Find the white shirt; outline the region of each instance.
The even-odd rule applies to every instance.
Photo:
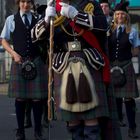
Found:
[[[15,30],[15,26],[14,15],[9,15],[11,16],[8,16],[5,22],[5,24],[1,33],[1,38],[3,38],[7,40],[10,40],[11,36],[10,37],[12,31],[13,32]],[[27,12],[29,13],[25,13],[27,14],[27,18],[28,18],[30,25],[32,20],[32,16],[31,12]],[[20,10],[20,15],[22,19],[22,20],[24,24],[24,18],[23,14],[26,14],[24,13],[21,11]]]
[[[132,45],[132,47],[139,47],[140,46],[139,39],[138,31],[133,27],[131,27],[131,30],[129,34],[129,40]],[[125,25],[121,25],[122,29],[122,33],[124,31],[125,27]],[[118,36],[119,28],[121,26],[118,26],[117,29],[117,35],[115,36]]]

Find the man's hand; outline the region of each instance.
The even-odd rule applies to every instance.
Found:
[[[16,63],[21,64],[22,62],[22,57],[17,53],[13,50],[11,54],[13,59]]]
[[[45,13],[45,22],[48,23],[49,23],[50,19],[50,17],[55,17],[56,15],[56,10],[54,6],[53,5],[53,0],[50,0],[47,5],[47,7]]]
[[[77,9],[74,7],[68,4],[62,2],[58,3],[62,6],[61,9],[60,13],[61,15],[66,17],[69,18],[74,19],[78,13]]]

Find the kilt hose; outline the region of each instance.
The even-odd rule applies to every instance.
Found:
[[[21,71],[21,65],[16,63],[13,61],[12,61],[10,77],[8,91],[8,96],[14,98],[32,99],[42,99],[47,98],[48,86],[48,73],[47,69],[48,69],[46,64],[44,64],[40,57],[38,57],[32,61],[36,64],[37,72],[37,77],[33,80],[26,80],[22,78]]]
[[[62,75],[55,73],[54,74],[54,88],[55,94],[56,106],[57,118],[62,120],[64,121],[81,120],[85,120],[97,118],[99,119],[99,124],[101,131],[101,139],[104,140],[121,140],[121,134],[120,129],[118,123],[118,119],[116,106],[116,102],[112,86],[110,85],[107,89],[103,82],[102,78],[102,74],[101,71],[98,71],[93,69],[90,71],[93,78],[94,79],[95,87],[97,93],[99,104],[98,106],[93,109],[88,110],[83,112],[72,112],[65,110],[61,109],[59,105],[60,105],[61,100],[60,93],[61,81]]]
[[[126,83],[123,87],[119,88],[121,87],[113,87],[114,89],[114,93],[116,97],[125,98],[125,97],[128,98],[130,97],[135,98],[139,97],[139,93],[137,85],[136,76],[134,70],[134,68],[132,62],[126,61],[122,62],[118,62],[118,65],[121,66],[124,64],[129,62],[130,64],[126,67],[124,69],[126,77],[127,82]]]

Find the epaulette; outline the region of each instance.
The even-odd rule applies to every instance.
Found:
[[[85,12],[79,12],[76,18],[76,19],[75,23],[82,26],[86,28],[88,28],[92,29],[93,27],[93,20],[92,15]]]
[[[80,10],[77,16],[76,15],[76,19],[75,23],[89,29],[93,29],[93,16],[92,18],[94,11],[94,6],[92,2],[88,2],[84,8],[84,11],[81,12]]]

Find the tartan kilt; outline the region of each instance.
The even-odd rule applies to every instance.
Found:
[[[94,81],[95,85],[95,89],[98,97],[99,105],[93,109],[87,110],[89,111],[79,112],[73,112],[64,110],[59,107],[60,101],[61,100],[60,93],[60,89],[61,85],[62,75],[55,73],[54,74],[54,90],[56,103],[57,115],[58,118],[63,120],[64,121],[81,120],[85,120],[92,119],[104,116],[108,117],[109,115],[109,113],[107,101],[107,97],[105,85],[104,85],[102,77],[102,70],[97,70],[91,69],[90,71],[92,76],[93,76]]]
[[[106,88],[107,90],[107,100],[109,112],[109,116],[108,118],[106,117],[100,117],[99,120],[99,124],[101,131],[101,139],[104,140],[122,140],[121,132],[120,127],[118,121],[118,117],[116,103],[116,99],[114,95],[113,87],[111,84]]]
[[[122,140],[121,131],[118,122],[118,117],[115,98],[112,85],[110,85],[106,88],[106,92],[104,89],[104,87],[101,83],[99,79],[100,75],[97,77],[95,77],[96,81],[95,83],[96,87],[97,90],[98,88],[98,93],[101,93],[99,97],[100,97],[100,105],[98,108],[84,112],[80,113],[74,113],[60,109],[59,107],[60,97],[60,93],[59,93],[61,81],[61,75],[59,75],[55,73],[54,76],[55,82],[55,95],[57,119],[61,119],[65,121],[75,120],[79,120],[84,119],[82,120],[93,119],[97,117],[98,117],[100,129],[101,131],[101,139],[104,140]],[[95,76],[95,75],[97,76],[98,71],[93,71],[93,75]],[[102,102],[103,98],[107,101],[103,101],[104,102],[108,101],[107,102],[107,104]],[[105,94],[107,96],[105,97],[104,97]],[[103,89],[99,88],[102,87]],[[103,95],[103,97],[101,96]]]
[[[134,68],[132,62],[130,62],[130,64],[125,68],[124,69],[126,76],[126,80],[127,80],[126,84],[122,87],[121,88],[115,87],[114,88],[114,93],[116,97],[125,98],[125,97],[128,98],[130,97],[135,98],[139,97],[139,93],[137,85],[136,76],[134,70]],[[128,63],[130,61],[126,61],[122,62],[119,62],[118,65],[120,66],[124,64],[124,63]]]
[[[104,140],[122,140],[120,128],[118,122],[118,117],[116,105],[116,102],[112,85],[111,84],[107,86],[103,83],[102,74],[102,70],[100,70],[90,69],[91,74],[93,79],[94,79],[95,87],[99,102],[99,105],[93,109],[87,111],[81,112],[72,112],[64,110],[59,107],[61,98],[60,95],[60,90],[62,78],[62,75],[60,74],[54,73],[54,93],[56,104],[56,113],[57,119],[60,119],[64,121],[84,120],[85,120],[98,118],[101,131],[101,139]]]
[[[26,80],[22,78],[21,71],[21,65],[16,63],[13,61],[12,61],[10,77],[8,91],[8,96],[14,98],[32,99],[42,99],[47,98],[48,86],[48,69],[46,64],[44,64],[40,57],[36,57],[33,62],[36,64],[37,72],[37,77],[33,80]]]

